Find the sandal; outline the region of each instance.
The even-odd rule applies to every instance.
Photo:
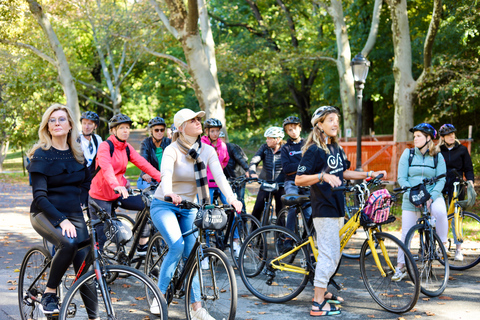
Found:
[[[340,297],[335,295],[335,294],[329,292],[325,292],[324,296],[325,300],[327,300],[329,304],[340,304],[344,302],[343,298]],[[325,297],[330,293],[331,297],[329,298]]]
[[[326,305],[327,301],[328,300],[324,300],[320,305],[318,302],[314,301],[313,302],[312,306],[318,307],[320,309],[318,310],[313,310],[313,308],[310,312],[310,315],[313,316],[317,317],[318,316],[326,316],[337,315],[341,314],[341,311],[334,306],[330,306],[330,311],[326,311],[321,309]]]

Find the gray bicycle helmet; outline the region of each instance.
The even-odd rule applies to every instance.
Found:
[[[286,118],[285,118],[283,122],[283,127],[284,129],[287,124],[300,124],[301,122],[301,121],[298,117],[294,116],[290,116]]]
[[[164,125],[166,128],[166,124],[164,119],[158,116],[153,118],[148,122],[148,128],[151,128],[157,125]]]
[[[205,129],[210,128],[215,128],[213,127],[220,128],[220,130],[223,126],[220,120],[213,118],[208,118],[204,123],[204,127]]]
[[[92,111],[87,111],[83,113],[82,114],[80,118],[80,122],[81,121],[84,119],[90,120],[94,122],[98,127],[100,120],[98,114]]]
[[[109,120],[109,129],[111,129],[123,123],[127,123],[131,125],[133,122],[129,117],[123,114],[120,113],[115,115]]]
[[[311,123],[314,127],[319,120],[319,119],[325,115],[331,113],[337,113],[340,117],[340,111],[337,107],[333,106],[323,106],[318,108],[317,108],[313,115],[312,116]]]

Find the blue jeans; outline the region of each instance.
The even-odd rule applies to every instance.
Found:
[[[192,229],[194,220],[198,209],[181,209],[172,203],[154,199],[152,202],[150,212],[152,221],[165,240],[169,249],[160,269],[159,276],[158,285],[162,293],[166,293],[169,284],[172,278],[180,258],[187,259],[194,246],[198,233],[196,232],[185,237],[181,236]],[[200,288],[198,276],[193,277],[192,294],[192,303],[201,301],[200,294]]]
[[[285,181],[284,188],[285,190],[285,194],[287,194],[310,195],[310,191],[304,190],[306,189],[301,189],[297,186],[295,185],[294,181],[287,180],[289,181]],[[295,229],[295,225],[297,221],[297,217],[295,208],[291,207],[288,211],[286,227],[291,230],[294,231]],[[306,221],[310,221],[309,220],[312,214],[312,210],[311,206],[307,207],[303,211]]]
[[[139,177],[137,181],[137,188],[142,190],[150,186],[150,183],[147,182],[140,177]]]

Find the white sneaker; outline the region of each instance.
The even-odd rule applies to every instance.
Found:
[[[161,314],[159,304],[157,300],[158,299],[153,299],[152,303],[150,307],[150,312],[155,315],[159,315]]]
[[[463,261],[464,259],[462,252],[460,250],[456,250],[454,260],[457,261]]]
[[[400,268],[396,267],[396,271],[394,275],[393,275],[391,279],[396,282],[400,281],[407,276],[407,273],[402,271],[402,268]]]
[[[239,252],[240,254],[241,247],[238,242],[235,242],[234,240],[232,247],[233,245],[233,249],[234,257],[237,258],[239,257]]]
[[[204,270],[208,270],[210,266],[209,263],[209,258],[208,257],[204,258],[201,262],[201,268]]]
[[[207,311],[207,310],[202,307],[202,308],[197,309],[197,310],[192,312],[192,320],[215,320]]]

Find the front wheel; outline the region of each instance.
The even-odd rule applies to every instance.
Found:
[[[449,247],[447,252],[450,269],[457,270],[465,270],[473,267],[480,263],[480,217],[473,213],[462,211],[458,222],[460,227],[461,237],[463,240],[462,244],[456,241],[457,236],[455,232],[455,223],[454,214],[449,214],[448,219],[449,224],[448,241]]]
[[[434,229],[430,230],[425,230],[424,224],[417,224],[409,230],[405,239],[405,243],[412,254],[416,263],[418,269],[421,282],[421,291],[426,295],[433,297],[441,295],[445,289],[447,285],[449,274],[448,256],[445,247]]]
[[[239,251],[245,240],[253,231],[260,228],[260,223],[257,218],[252,215],[248,214],[242,214],[236,216],[235,222],[232,228],[229,241],[230,245],[230,250],[233,262],[235,267],[238,268],[239,264],[238,263]],[[234,246],[234,240],[238,245],[238,252],[233,250]]]
[[[73,318],[78,319],[146,319],[153,318],[152,312],[161,319],[167,319],[167,305],[156,284],[142,273],[137,270],[127,266],[107,265],[104,270],[107,275],[113,272],[118,275],[117,279],[106,286],[108,295],[104,298],[100,292],[99,281],[104,281],[103,277],[97,279],[94,270],[88,272],[77,280],[68,292],[62,304],[60,312],[59,319],[62,320]],[[152,306],[146,296],[154,297]]]
[[[415,305],[419,297],[420,287],[419,274],[412,256],[403,243],[397,238],[390,234],[381,232],[376,232],[373,236],[375,251],[385,275],[384,277],[378,268],[375,259],[375,254],[372,254],[369,244],[365,241],[360,252],[360,267],[361,273],[365,286],[372,297],[379,305],[388,311],[396,313],[402,313],[411,310]],[[405,253],[406,278],[396,281],[392,280],[392,277],[395,273],[395,268],[397,264],[397,255],[400,249]]]
[[[215,319],[224,319],[233,320],[235,319],[237,304],[237,285],[234,271],[225,254],[221,251],[215,248],[207,248],[203,250],[203,256],[202,261],[207,259],[208,263],[208,269],[200,268],[196,262],[186,278],[185,299],[185,303],[187,319],[192,319],[194,313],[190,305],[194,302],[201,302],[202,307]]]

